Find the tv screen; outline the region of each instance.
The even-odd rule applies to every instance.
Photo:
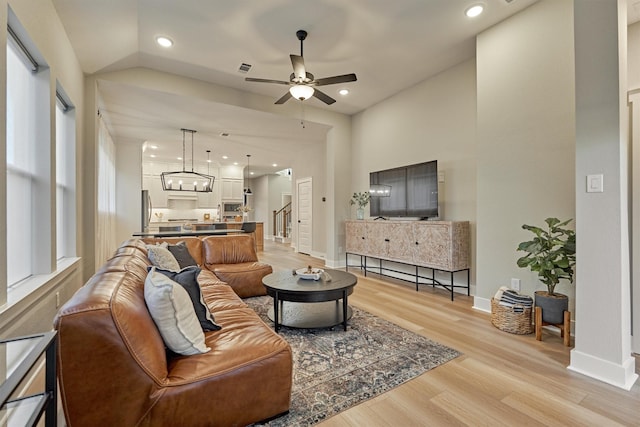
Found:
[[[438,216],[438,183],[437,160],[423,163],[374,172],[370,173],[370,185],[390,186],[388,194],[383,197],[378,197],[372,192],[370,207],[370,216],[383,217],[410,217],[429,218]]]

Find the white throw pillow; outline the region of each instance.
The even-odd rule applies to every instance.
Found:
[[[180,285],[159,272],[153,267],[149,272],[145,281],[144,288],[145,300],[150,313],[167,347],[174,352],[183,355],[192,355],[207,352],[211,350],[206,346],[204,334],[197,317],[191,300],[186,290]]]
[[[148,257],[151,263],[155,266],[159,267],[163,269],[174,271],[179,271],[180,267],[178,262],[173,254],[168,250],[168,246],[166,242],[161,243],[163,244],[147,245]]]

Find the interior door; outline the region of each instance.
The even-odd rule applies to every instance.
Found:
[[[297,251],[306,254],[310,254],[312,250],[312,178],[305,178],[296,181],[297,209],[297,246]]]

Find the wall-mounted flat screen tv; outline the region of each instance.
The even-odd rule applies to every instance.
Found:
[[[424,219],[438,216],[438,179],[437,160],[370,173],[370,184],[376,186],[389,186],[388,194],[383,197],[372,196],[370,202],[370,215],[378,217],[416,217]]]

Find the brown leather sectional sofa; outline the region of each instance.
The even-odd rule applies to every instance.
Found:
[[[144,241],[134,239],[124,243],[115,254],[58,312],[54,324],[58,332],[58,371],[62,402],[68,427],[99,426],[242,426],[270,418],[289,410],[292,379],[292,354],[289,345],[257,316],[239,297],[265,293],[260,279],[272,269],[268,265],[258,262],[250,236],[228,235],[199,238],[179,238],[186,241],[190,255],[204,267],[198,278],[204,299],[221,330],[204,333],[206,346],[212,348],[209,352],[187,356],[176,355],[166,349],[162,338],[145,304],[144,285],[150,263]]]

